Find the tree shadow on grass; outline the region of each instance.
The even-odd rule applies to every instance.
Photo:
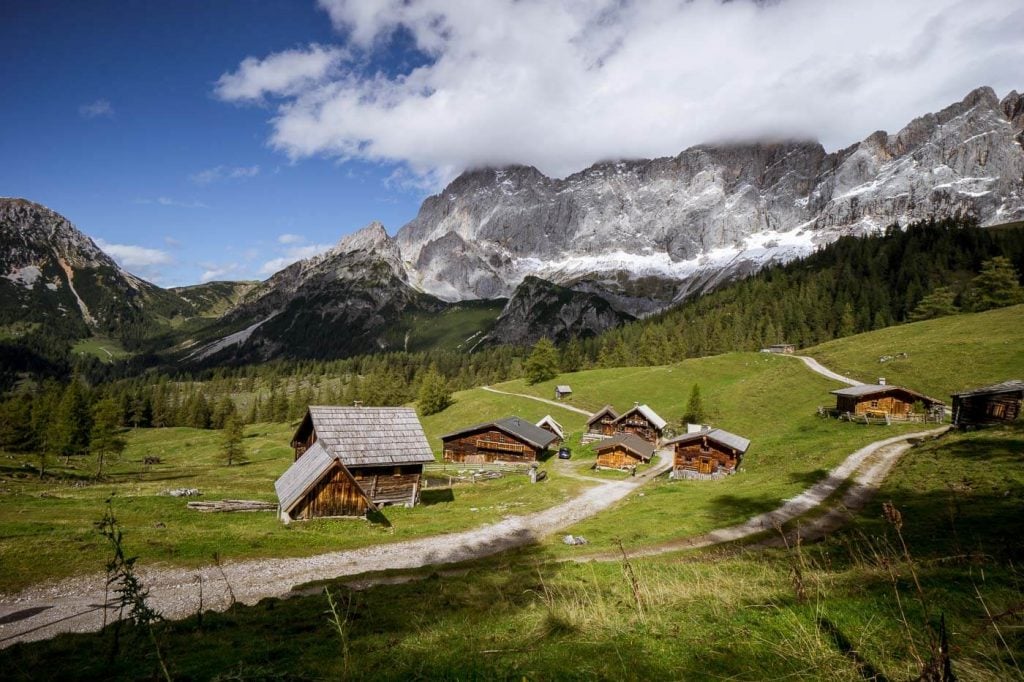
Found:
[[[429,506],[455,501],[454,491],[450,488],[423,489],[420,494],[420,504],[423,506]]]

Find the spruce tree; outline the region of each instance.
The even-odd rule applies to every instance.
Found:
[[[14,452],[26,452],[33,449],[35,441],[32,422],[32,401],[14,397],[0,404],[0,449],[4,449]]]
[[[703,402],[700,388],[698,384],[694,384],[691,390],[686,409],[682,419],[683,425],[689,423],[700,424],[707,420],[706,409]]]
[[[108,398],[98,401],[94,406],[92,412],[93,422],[90,434],[90,448],[97,457],[97,478],[102,477],[106,455],[120,455],[127,446],[127,441],[121,436],[121,414],[119,405],[112,399]]]
[[[1024,292],[1020,284],[1020,278],[1012,264],[1006,257],[998,256],[983,262],[981,272],[971,281],[969,296],[972,310],[981,311],[1018,304],[1024,302]]]
[[[89,401],[81,381],[76,374],[65,389],[57,409],[52,426],[57,454],[66,457],[88,453],[92,422]]]
[[[243,428],[240,420],[237,415],[233,413],[227,419],[224,425],[222,438],[223,446],[223,453],[229,466],[245,461],[243,442]]]
[[[950,287],[938,287],[925,296],[921,300],[909,316],[910,321],[921,321],[956,314],[960,310],[954,305],[955,295]]]
[[[425,416],[437,413],[442,411],[452,404],[452,397],[444,377],[437,371],[436,367],[432,366],[425,374],[422,380],[418,394],[417,403],[420,415]]]
[[[558,356],[554,345],[548,338],[543,337],[534,346],[530,356],[526,361],[525,370],[527,381],[531,385],[552,379],[558,374]]]

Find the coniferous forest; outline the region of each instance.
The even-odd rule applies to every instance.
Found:
[[[1024,272],[1024,228],[984,229],[964,220],[930,221],[868,237],[845,237],[796,262],[768,267],[755,275],[683,303],[667,311],[588,339],[575,339],[544,354],[556,358],[557,370],[568,372],[595,367],[656,365],[734,350],[755,350],[769,344],[784,342],[805,346],[909,321],[1024,302],[1020,273]],[[105,364],[95,361],[78,363],[71,376],[21,373],[19,381],[8,384],[8,398],[0,403],[0,446],[16,451],[41,451],[56,456],[87,451],[99,402],[125,426],[187,426],[218,429],[233,418],[246,423],[297,420],[309,404],[397,405],[416,401],[421,394],[431,394],[431,405],[445,405],[451,391],[508,380],[529,373],[531,349],[497,345],[471,353],[439,352],[378,354],[331,361],[277,361],[257,365],[196,369],[139,366],[137,358],[133,363]]]

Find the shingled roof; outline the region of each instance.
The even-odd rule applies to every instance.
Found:
[[[993,395],[1007,393],[1020,393],[1024,394],[1024,381],[1020,380],[1009,380],[1003,382],[983,387],[967,390],[951,394],[955,397],[963,397],[981,395]]]
[[[364,407],[310,406],[307,412],[317,436],[317,443],[347,466],[383,466],[435,462],[434,456],[415,411],[406,407]],[[309,451],[298,460],[305,459]]]
[[[944,404],[944,402],[908,388],[896,385],[880,384],[863,384],[843,388],[830,391],[830,393],[838,396],[853,397],[867,397],[895,391],[901,391],[914,396],[920,399],[924,402],[929,402],[933,404]]]
[[[442,436],[442,440],[458,437],[472,432],[489,428],[496,428],[534,447],[545,450],[557,437],[552,433],[516,416],[512,416],[491,422],[480,423]]]
[[[595,449],[599,453],[607,449],[621,446],[631,451],[645,461],[649,461],[653,456],[656,449],[652,444],[633,434],[618,434],[599,442]]]
[[[337,462],[337,458],[328,452],[317,442],[312,446],[297,460],[275,482],[275,488],[281,508],[285,513],[289,513],[295,505]],[[354,479],[353,483],[366,499],[370,507],[374,507],[373,503]]]
[[[618,413],[611,404],[607,404],[595,413],[587,422],[588,426],[593,424],[603,417],[607,413],[613,420],[618,418]]]
[[[750,440],[719,428],[717,428],[705,431],[699,431],[682,435],[669,440],[664,443],[665,446],[681,443],[699,440],[705,437],[725,446],[736,450],[741,453],[746,452],[750,445]]]
[[[535,425],[541,428],[546,424],[552,427],[556,435],[560,438],[564,439],[564,431],[562,426],[550,415],[546,415]]]
[[[616,422],[624,420],[627,416],[633,412],[638,412],[642,415],[653,425],[660,430],[665,428],[667,422],[662,418],[651,408],[645,404],[635,406],[617,418]]]

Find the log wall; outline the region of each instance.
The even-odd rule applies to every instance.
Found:
[[[514,462],[529,462],[536,461],[539,453],[537,449],[497,429],[487,429],[442,441],[444,461],[472,463],[484,463],[497,461]]]
[[[702,441],[694,441],[676,444],[673,465],[675,470],[688,470],[703,474],[712,474],[722,470],[730,472],[735,471],[739,464],[740,456],[735,450],[728,448],[709,439]]]
[[[617,469],[630,468],[637,466],[642,460],[637,456],[620,445],[597,451],[596,466],[600,467]]]
[[[657,443],[660,436],[660,431],[645,417],[639,413],[633,413],[618,421],[616,425],[618,432],[625,433],[631,433],[651,443]]]
[[[306,495],[293,509],[290,515],[294,519],[306,519],[335,516],[361,516],[366,513],[368,506],[365,499],[354,485],[340,464],[336,464]]]
[[[418,501],[422,468],[422,464],[391,467],[374,467],[350,468],[352,475],[375,504],[414,504]]]
[[[1022,411],[1022,399],[1018,393],[1006,393],[1004,394],[969,396],[955,396],[953,400],[953,413],[956,426],[969,426],[994,424],[1017,420]]]

